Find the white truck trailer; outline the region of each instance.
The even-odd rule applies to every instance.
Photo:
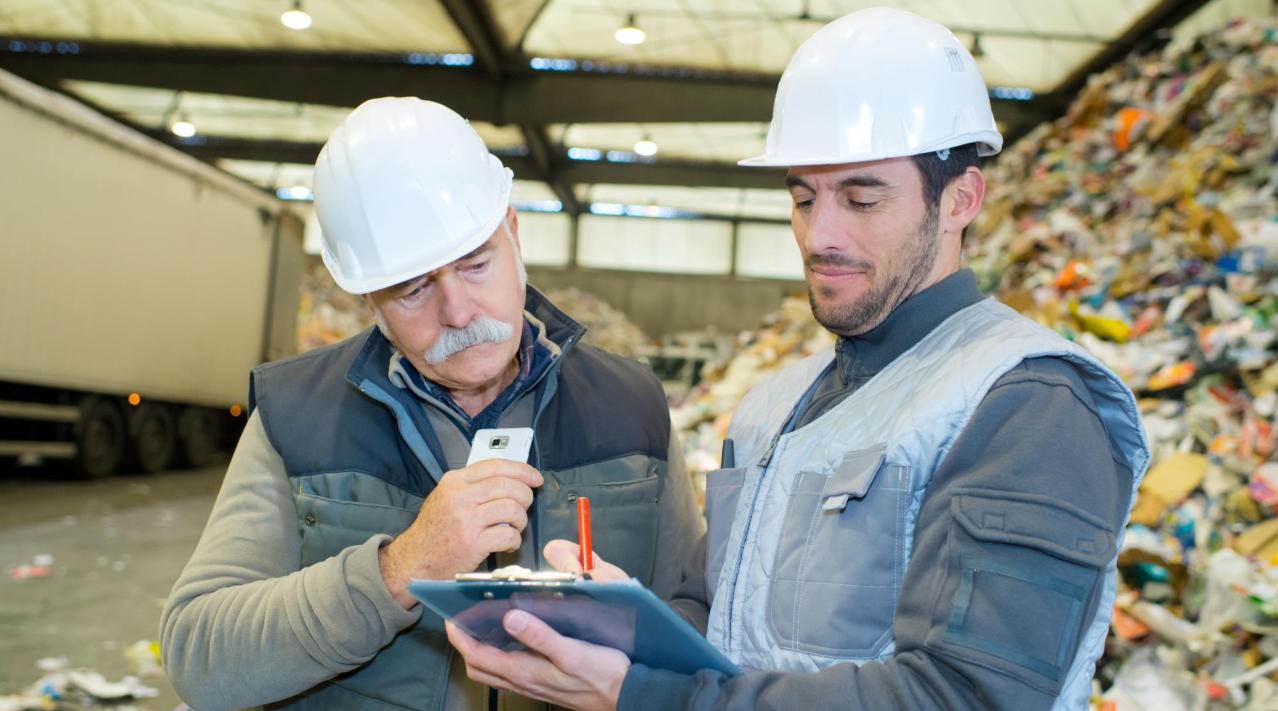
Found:
[[[206,464],[243,425],[249,370],[256,364],[292,354],[302,262],[303,219],[273,196],[111,120],[69,98],[0,71],[0,458],[16,458],[21,464],[64,459],[84,476],[106,476],[119,469],[155,471],[173,466]]]

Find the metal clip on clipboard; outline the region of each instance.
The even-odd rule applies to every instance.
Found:
[[[511,565],[488,572],[459,573],[455,575],[455,580],[459,582],[539,582],[543,583],[568,582],[575,582],[589,577],[576,573],[553,571],[535,571],[516,565]]]

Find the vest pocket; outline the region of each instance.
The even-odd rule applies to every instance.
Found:
[[[718,582],[725,558],[727,545],[741,492],[746,469],[744,466],[710,471],[706,475],[706,500],[705,513],[708,526],[706,556],[706,571],[707,591],[712,601],[718,586]]]
[[[905,563],[903,545],[905,515],[909,499],[909,468],[884,462],[883,446],[850,452],[833,472],[801,472],[789,497],[776,551],[775,567],[769,583],[769,625],[781,648],[839,659],[872,659],[884,652],[891,643],[891,628]]]
[[[593,549],[602,557],[647,585],[651,584],[656,551],[658,508],[665,463],[639,454],[574,469],[554,472],[543,471],[548,483],[537,491],[538,502],[540,546],[556,538],[577,541],[576,498],[585,496],[590,499]]]
[[[1115,555],[1115,537],[1103,520],[1067,503],[1047,497],[1010,492],[967,488],[958,490],[951,502],[952,521],[947,546],[947,573],[926,643],[940,652],[1001,671],[1051,696],[1059,693],[1079,648],[1080,639],[1095,618],[1098,592],[1105,568]]]
[[[307,566],[333,556],[348,547],[362,544],[377,534],[398,535],[412,524],[419,512],[393,506],[343,501],[295,491],[293,495],[302,539],[302,565]]]

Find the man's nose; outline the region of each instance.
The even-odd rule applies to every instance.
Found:
[[[477,311],[476,304],[470,293],[467,285],[459,278],[454,275],[443,275],[436,284],[440,295],[440,319],[441,325],[452,328],[463,328],[472,321]]]
[[[830,198],[823,198],[819,196],[813,203],[807,219],[807,229],[804,237],[806,253],[811,255],[832,252],[844,252],[849,238],[849,222]]]

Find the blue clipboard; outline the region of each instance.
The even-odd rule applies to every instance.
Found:
[[[413,580],[409,586],[410,593],[435,613],[452,621],[479,641],[504,649],[519,648],[519,644],[502,629],[503,614],[512,609],[524,610],[544,621],[562,635],[621,650],[634,662],[687,675],[707,668],[731,675],[740,674],[739,668],[650,591],[637,582],[491,580],[487,581],[441,581]]]

